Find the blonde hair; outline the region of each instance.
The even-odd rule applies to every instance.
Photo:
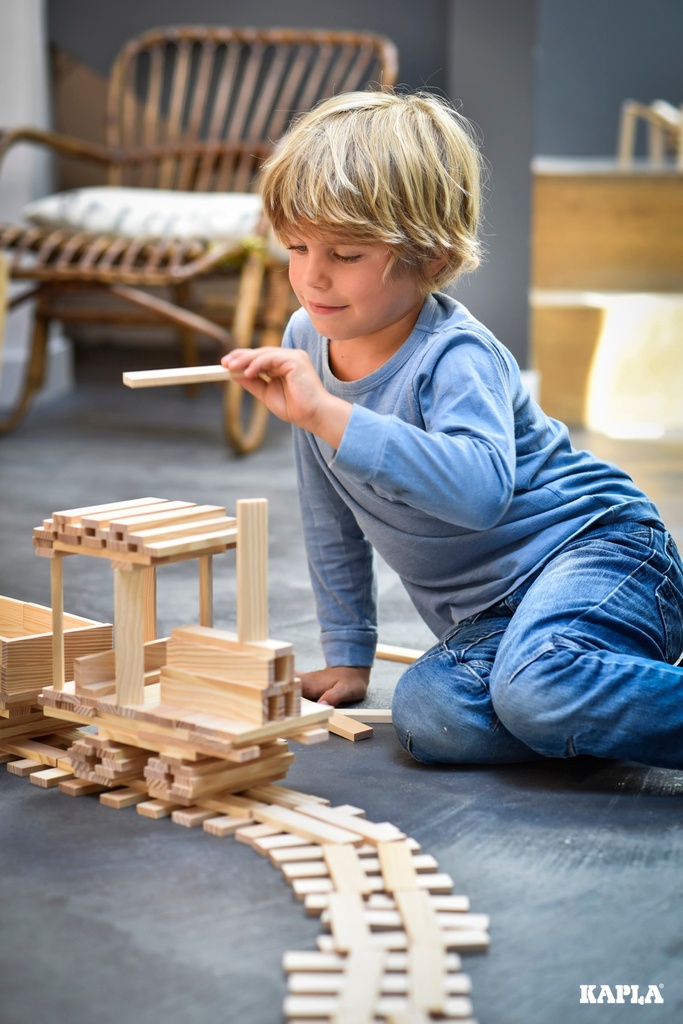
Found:
[[[261,187],[265,213],[277,236],[284,242],[297,229],[307,229],[317,235],[341,235],[353,243],[385,243],[392,255],[388,271],[401,264],[412,269],[425,293],[442,287],[463,271],[477,267],[481,258],[477,233],[480,207],[482,163],[471,126],[449,103],[430,93],[401,94],[391,91],[345,93],[324,101],[296,121],[262,170]],[[445,265],[434,275],[428,262],[441,259]]]

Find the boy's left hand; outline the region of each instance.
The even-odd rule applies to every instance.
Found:
[[[303,695],[309,699],[335,707],[341,704],[357,702],[364,699],[367,694],[370,676],[370,668],[361,666],[335,666],[307,673],[301,673]]]

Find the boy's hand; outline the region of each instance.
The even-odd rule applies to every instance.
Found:
[[[328,704],[335,707],[344,703],[352,703],[364,699],[367,693],[370,676],[370,668],[359,666],[338,666],[301,674],[303,695],[308,699]]]
[[[352,409],[351,404],[327,393],[307,354],[299,350],[264,347],[260,348],[238,348],[222,358],[221,364],[231,372],[240,375],[238,383],[267,406],[269,410],[282,419],[315,434],[336,449],[340,443]]]

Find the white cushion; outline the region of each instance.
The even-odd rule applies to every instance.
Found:
[[[259,195],[247,193],[198,193],[167,190],[108,186],[75,189],[52,195],[28,204],[23,211],[24,218],[37,225],[69,228],[97,233],[121,235],[132,238],[143,237],[176,239],[195,238],[228,241],[238,244],[256,231],[261,211],[261,201]]]

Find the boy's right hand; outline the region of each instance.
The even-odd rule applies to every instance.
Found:
[[[370,668],[361,666],[337,666],[300,674],[303,696],[311,700],[337,707],[340,704],[357,702],[364,699],[367,693],[370,677]]]

